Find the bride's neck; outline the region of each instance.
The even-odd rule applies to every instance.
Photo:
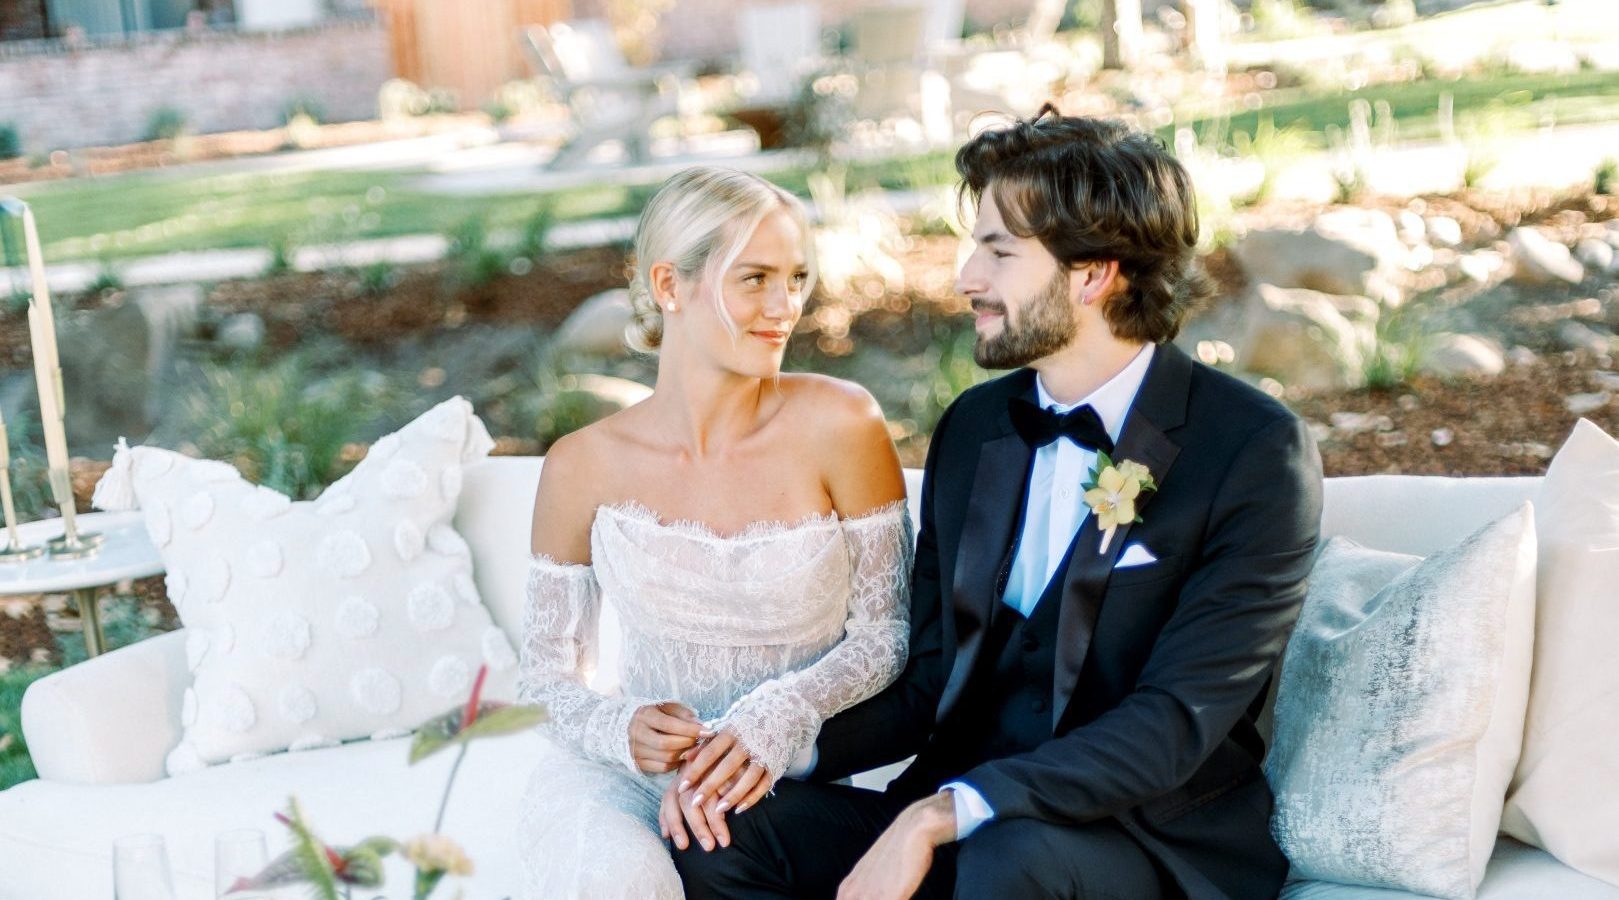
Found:
[[[652,412],[691,456],[700,457],[732,445],[755,430],[763,394],[763,380],[707,366],[671,364],[675,360],[664,360],[659,367],[653,394],[649,400]]]

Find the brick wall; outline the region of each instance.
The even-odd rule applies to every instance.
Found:
[[[340,21],[309,29],[251,34],[226,30],[153,32],[129,41],[92,42],[73,50],[59,40],[0,43],[0,122],[16,125],[27,153],[142,140],[154,110],[169,106],[182,112],[191,130],[199,133],[280,126],[287,103],[303,97],[317,101],[329,122],[375,117],[378,88],[392,75],[386,28],[376,21]]]

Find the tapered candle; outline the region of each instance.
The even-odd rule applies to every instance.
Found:
[[[9,437],[2,412],[0,412],[0,506],[3,506],[4,519],[7,532],[8,546],[13,549],[21,545],[18,534],[13,494],[9,476],[10,457],[9,452]]]
[[[23,204],[22,217],[28,263],[33,292],[29,310],[30,337],[41,409],[42,425],[48,468],[67,471],[69,462],[65,433],[60,367],[53,309],[46,280],[43,258],[32,210]],[[59,503],[65,498],[57,497]]]

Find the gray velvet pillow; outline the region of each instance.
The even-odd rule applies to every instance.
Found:
[[[1331,539],[1316,562],[1304,607],[1281,666],[1273,743],[1265,769],[1277,798],[1271,828],[1298,878],[1398,889],[1454,900],[1473,899],[1494,845],[1506,790],[1521,749],[1533,644],[1536,550],[1533,510],[1527,505],[1428,559],[1367,549],[1344,538]]]

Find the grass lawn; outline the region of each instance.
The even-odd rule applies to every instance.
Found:
[[[23,694],[29,684],[48,673],[49,669],[42,667],[24,667],[0,674],[0,791],[37,776],[22,737],[20,718],[20,706]]]
[[[1401,140],[1431,140],[1439,137],[1438,113],[1441,97],[1447,93],[1453,96],[1457,131],[1464,132],[1479,117],[1488,117],[1494,127],[1523,131],[1548,121],[1560,126],[1619,121],[1619,72],[1590,71],[1566,75],[1507,75],[1375,85],[1360,90],[1323,94],[1300,89],[1271,91],[1260,109],[1234,112],[1204,108],[1183,110],[1180,118],[1202,137],[1211,134],[1254,133],[1262,120],[1269,118],[1278,129],[1293,126],[1305,131],[1318,148],[1325,148],[1325,131],[1329,125],[1346,130],[1350,123],[1349,104],[1361,98],[1376,107],[1386,101],[1396,124],[1396,137]],[[1174,125],[1158,131],[1167,140],[1172,140]]]
[[[353,172],[243,173],[215,175],[152,172],[22,186],[17,191],[35,210],[47,261],[115,259],[171,252],[284,245],[296,246],[425,233],[447,233],[470,218],[480,218],[490,230],[517,229],[550,203],[556,222],[638,213],[655,184],[587,186],[545,194],[530,193],[452,197],[410,190],[413,172]],[[944,184],[954,179],[949,153],[936,153],[916,159],[851,165],[848,180],[853,188],[875,183],[887,188],[909,187],[918,179]],[[807,196],[808,168],[771,175],[773,182]]]

